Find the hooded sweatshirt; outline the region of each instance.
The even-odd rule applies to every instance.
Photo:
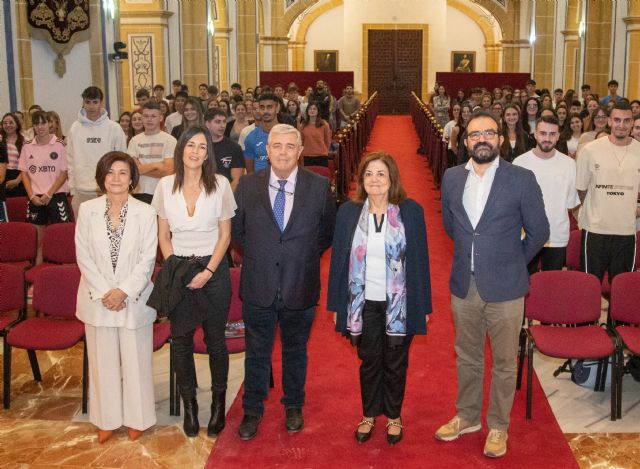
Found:
[[[121,151],[126,152],[127,148],[125,135],[119,123],[110,120],[104,108],[98,120],[93,121],[87,118],[84,108],[79,110],[78,120],[73,123],[68,134],[67,154],[69,181],[72,194],[92,192],[98,191],[95,175],[97,163],[104,154],[111,151]]]

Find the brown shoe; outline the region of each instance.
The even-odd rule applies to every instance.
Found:
[[[113,434],[113,430],[104,430],[98,429],[97,433],[98,441],[101,444],[105,443],[105,442],[111,438]]]
[[[507,442],[508,436],[507,431],[495,429],[490,429],[485,443],[484,450],[484,455],[488,457],[496,458],[501,457],[505,455],[507,451]]]
[[[436,431],[435,438],[441,441],[446,441],[446,442],[455,440],[464,434],[476,432],[481,430],[481,424],[474,424],[463,419],[456,415],[453,419],[446,424],[442,426]]]
[[[133,428],[128,428],[128,432],[129,438],[131,441],[135,441],[139,439],[143,434],[144,433],[142,430],[138,430]]]

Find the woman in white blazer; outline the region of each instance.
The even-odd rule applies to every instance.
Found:
[[[156,212],[152,207],[129,196],[139,179],[139,172],[133,159],[124,152],[109,152],[99,160],[96,170],[96,180],[104,195],[81,204],[75,234],[77,261],[82,275],[78,292],[76,316],[84,322],[89,364],[89,420],[98,427],[98,440],[101,444],[110,438],[114,430],[125,424],[131,441],[138,439],[145,430],[156,423],[152,368],[153,324],[157,312],[145,304],[152,290],[151,277],[157,253],[157,229]]]

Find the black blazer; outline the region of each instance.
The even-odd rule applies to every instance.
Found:
[[[426,334],[426,317],[432,310],[427,236],[423,210],[419,204],[409,198],[399,204],[401,217],[405,228],[406,244],[406,256],[405,265],[407,301],[407,335]],[[347,313],[349,293],[348,283],[349,277],[349,259],[353,237],[363,206],[350,202],[345,202],[340,208],[337,218],[331,261],[328,289],[327,310],[337,312],[336,330],[345,333],[347,325]]]
[[[335,222],[336,206],[332,196],[328,179],[299,167],[292,211],[284,232],[280,232],[272,210],[268,191],[270,168],[242,177],[236,190],[235,197],[238,208],[232,222],[232,236],[234,241],[243,247],[244,253],[240,290],[242,300],[263,308],[272,305],[279,290],[287,309],[306,309],[318,303],[320,288],[320,256],[331,244]]]

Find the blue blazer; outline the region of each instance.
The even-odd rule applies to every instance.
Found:
[[[407,335],[426,334],[426,315],[432,312],[427,236],[423,210],[419,204],[409,198],[399,205],[402,220],[405,228],[406,243],[406,260],[405,265],[407,300]],[[337,217],[333,242],[328,287],[327,310],[337,312],[336,330],[345,334],[347,328],[347,310],[349,299],[348,283],[349,275],[349,258],[354,234],[363,206],[349,201],[340,206]]]
[[[241,272],[240,295],[243,300],[253,305],[267,307],[273,304],[279,291],[287,308],[294,310],[307,309],[317,304],[320,294],[320,256],[331,244],[335,220],[336,208],[328,179],[300,167],[297,176],[292,210],[285,230],[281,233],[273,213],[269,196],[269,168],[242,177],[236,189],[235,195],[237,210],[232,220],[232,236],[234,241],[244,249],[243,267]]]
[[[500,302],[520,298],[528,292],[528,277],[527,264],[545,244],[549,237],[549,225],[545,212],[542,194],[533,172],[500,160],[483,214],[474,230],[463,205],[463,194],[469,171],[462,165],[448,169],[445,173],[441,187],[442,215],[445,230],[455,243],[450,281],[450,292],[461,299],[467,296],[470,281],[472,244],[474,244],[474,271],[478,292],[485,302]],[[522,228],[527,235],[521,240]]]

